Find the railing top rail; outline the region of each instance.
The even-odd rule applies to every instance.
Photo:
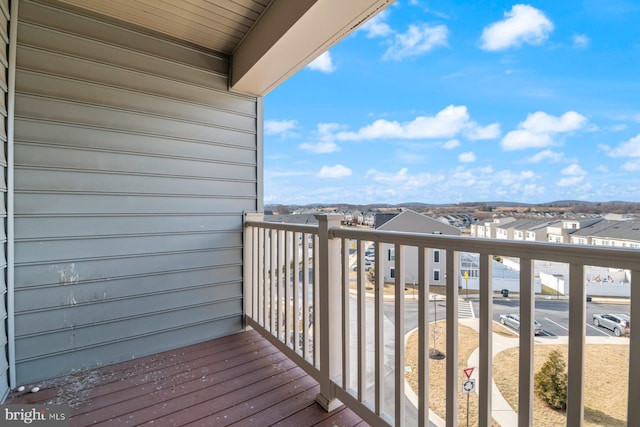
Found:
[[[332,228],[329,233],[330,237],[365,240],[369,241],[441,249],[448,249],[467,252],[494,255],[508,255],[514,257],[598,266],[602,266],[625,269],[634,269],[640,265],[640,250],[569,244],[561,244],[544,242],[514,241],[498,239],[475,238],[421,233],[338,228]]]
[[[277,230],[282,230],[286,231],[313,234],[318,234],[318,225],[298,224],[277,223],[273,222],[253,221],[245,221],[245,227],[256,227]]]
[[[494,255],[506,255],[514,257],[568,263],[626,269],[637,269],[640,264],[640,250],[611,247],[551,243],[547,242],[515,241],[499,239],[478,238],[409,232],[370,230],[347,228],[333,228],[328,231],[331,238],[359,239],[368,241],[440,249]],[[318,233],[318,225],[277,223],[258,221],[246,221],[245,226],[261,227],[268,229],[314,234]]]

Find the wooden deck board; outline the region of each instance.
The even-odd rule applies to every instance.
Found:
[[[346,426],[365,425],[357,415],[344,406],[328,414],[314,401],[319,389],[317,382],[255,331],[249,331],[178,349],[33,384],[42,387],[38,393],[12,392],[5,403],[62,403],[70,405],[71,426],[108,425],[211,426],[266,426],[271,425],[294,426],[312,426],[317,425]]]

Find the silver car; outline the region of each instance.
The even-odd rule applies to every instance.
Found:
[[[612,331],[617,336],[626,335],[630,335],[630,316],[623,314],[593,314],[593,324],[596,326],[600,326],[608,329]]]
[[[500,320],[501,324],[509,326],[518,331],[520,330],[520,314],[500,314]],[[534,320],[534,334],[539,335],[543,333],[543,326],[536,320]]]

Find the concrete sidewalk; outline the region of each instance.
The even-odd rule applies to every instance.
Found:
[[[492,416],[500,426],[513,426],[518,425],[518,418],[517,414],[501,394],[495,382],[492,379]],[[518,347],[519,343],[519,338],[510,338],[494,333],[492,338],[493,342],[493,358],[499,353],[510,348]],[[611,344],[628,345],[630,339],[623,337],[587,336],[585,340],[585,344]],[[555,336],[553,337],[535,337],[533,342],[537,345],[552,344],[568,345],[568,336]],[[473,329],[479,332],[479,319],[459,319],[460,323]],[[479,348],[473,351],[468,360],[467,366],[472,367],[478,367],[479,363]],[[473,377],[477,378],[477,369],[473,372]]]

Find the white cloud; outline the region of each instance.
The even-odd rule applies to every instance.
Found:
[[[465,133],[468,138],[472,140],[480,140],[493,139],[497,138],[501,135],[501,131],[500,124],[494,123],[484,127],[475,125],[467,129]]]
[[[573,46],[574,48],[583,49],[587,48],[590,44],[590,40],[588,36],[581,34],[574,34],[572,38]]]
[[[391,45],[383,55],[383,59],[400,60],[408,57],[419,56],[437,47],[447,45],[448,28],[444,25],[431,26],[427,24],[409,25],[408,29],[406,33],[395,33],[395,39]]]
[[[609,156],[614,157],[640,157],[640,133],[638,135],[622,143],[616,148],[609,151]]]
[[[340,151],[340,147],[332,141],[327,141],[325,142],[320,142],[315,144],[311,143],[304,143],[300,144],[299,148],[303,150],[318,154],[332,153]]]
[[[381,37],[385,37],[390,35],[394,32],[390,26],[384,21],[388,18],[389,12],[388,8],[368,21],[360,27],[360,30],[366,32],[366,37],[371,38]]]
[[[525,121],[519,123],[517,130],[511,131],[506,134],[502,141],[502,148],[507,151],[519,150],[530,148],[542,148],[550,146],[554,144],[553,136],[560,133],[566,133],[576,131],[583,129],[587,126],[588,122],[587,118],[573,111],[569,111],[558,117],[553,116],[543,112],[538,112],[528,115]]]
[[[502,141],[502,146],[504,150],[509,151],[531,148],[542,148],[551,145],[553,142],[552,138],[546,134],[536,134],[527,130],[517,130],[507,133]]]
[[[459,146],[460,146],[460,144],[459,140],[455,139],[452,139],[447,141],[443,144],[443,148],[448,150],[453,149]]]
[[[598,165],[596,168],[597,171],[600,172],[609,172],[609,170],[608,166],[604,165]]]
[[[561,174],[565,175],[574,176],[583,176],[587,174],[585,170],[580,167],[579,165],[574,163],[561,170]]]
[[[458,155],[458,161],[464,163],[471,163],[476,161],[477,159],[476,155],[472,152],[465,152]]]
[[[320,71],[324,73],[331,73],[336,70],[336,66],[334,65],[329,51],[326,51],[313,61],[307,66],[310,70]]]
[[[319,172],[318,171],[317,177],[322,178],[342,178],[347,177],[352,175],[352,170],[342,165],[339,164],[334,166],[323,166]]]
[[[519,47],[524,43],[535,45],[540,45],[548,38],[549,34],[553,29],[553,23],[545,16],[543,12],[531,6],[522,4],[517,4],[512,7],[511,11],[505,12],[503,20],[494,23],[484,28],[481,39],[482,43],[481,47],[486,50],[491,51],[503,50],[512,47]]]
[[[337,140],[352,141],[368,140],[386,138],[411,139],[452,138],[463,133],[468,136],[483,137],[495,132],[496,126],[490,125],[484,128],[471,120],[466,107],[449,105],[434,116],[418,116],[412,121],[401,123],[397,121],[390,121],[383,119],[376,120],[371,124],[363,127],[356,131],[342,131],[334,135]]]
[[[526,162],[533,163],[538,163],[544,160],[548,160],[552,162],[556,162],[560,161],[563,157],[565,153],[559,153],[548,149],[540,152],[528,158]]]
[[[587,174],[587,172],[578,165],[574,163],[561,170],[561,174],[565,176],[557,182],[557,186],[563,187],[570,186],[574,186],[582,182]]]
[[[266,120],[264,123],[264,128],[265,134],[270,135],[277,135],[286,136],[290,135],[292,130],[296,128],[297,124],[296,120]]]
[[[407,181],[408,177],[408,168],[401,168],[398,172],[394,173],[390,173],[380,172],[375,169],[369,169],[365,175],[365,179],[370,179],[376,182],[390,183],[395,182],[395,183]]]
[[[365,175],[366,179],[376,182],[376,191],[389,191],[386,186],[402,193],[428,187],[434,184],[442,182],[446,179],[444,174],[419,173],[414,175],[410,174],[408,168],[402,168],[396,172],[382,172],[375,169],[369,169]]]
[[[520,124],[521,128],[537,133],[551,133],[568,132],[583,129],[587,122],[587,118],[574,111],[565,112],[561,117],[555,117],[541,111],[528,115],[526,120]]]

